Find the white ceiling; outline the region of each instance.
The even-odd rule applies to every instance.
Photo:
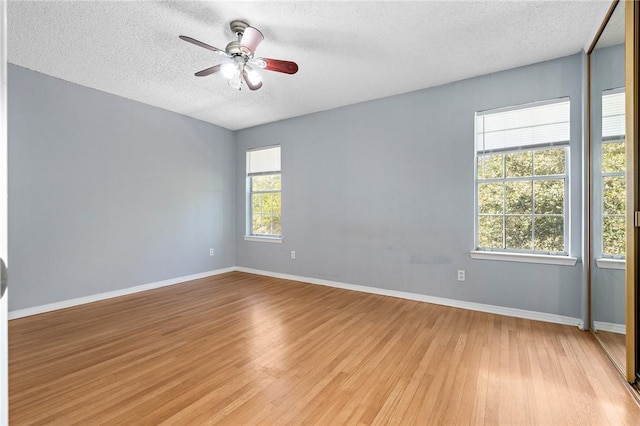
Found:
[[[173,111],[234,130],[355,103],[416,90],[576,53],[590,41],[610,4],[609,0],[573,1],[389,1],[125,1],[10,1],[8,5],[8,58],[11,63],[82,85]],[[195,72],[219,63],[220,57],[212,52],[179,39],[177,35],[186,35],[222,49],[234,38],[228,25],[233,19],[244,19],[263,33],[265,38],[257,50],[257,56],[296,61],[301,69],[294,75],[263,71],[263,88],[255,92],[232,90],[218,73],[207,77],[193,77]]]
[[[622,3],[618,3],[608,21],[603,31],[600,35],[594,49],[600,49],[619,44],[623,44],[625,41],[625,5],[623,1]]]

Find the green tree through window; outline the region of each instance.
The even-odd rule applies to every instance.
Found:
[[[565,252],[564,238],[566,162],[567,148],[552,148],[547,149],[523,151],[513,154],[491,154],[478,156],[478,247],[488,249],[506,249],[520,251],[553,252]],[[488,174],[485,166],[489,165]],[[504,178],[502,171],[504,167]]]
[[[251,193],[251,219],[252,235],[262,235],[277,236],[281,235],[281,183],[280,185],[281,178],[280,174],[270,174],[250,177]]]
[[[569,100],[563,99],[476,114],[476,243],[477,249],[552,254],[567,254],[567,209],[568,177],[567,168],[569,153]]]
[[[603,231],[602,252],[603,256],[624,256],[626,247],[625,214],[626,205],[625,164],[625,148],[624,141],[607,142],[602,145],[602,188],[603,208],[602,223]]]
[[[602,229],[602,257],[611,257],[620,258],[625,256],[626,248],[626,231],[625,227],[626,195],[625,173],[626,163],[624,117],[625,111],[624,107],[625,97],[624,90],[621,88],[604,91],[602,95],[602,126],[601,163]]]
[[[264,237],[280,237],[282,233],[281,226],[281,174],[280,147],[271,147],[247,151],[247,173],[249,221],[247,226],[249,235]]]

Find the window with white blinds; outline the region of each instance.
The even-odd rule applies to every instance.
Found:
[[[476,248],[480,250],[533,253],[568,256],[568,176],[570,129],[570,102],[567,97],[538,103],[476,113],[475,154],[476,176],[475,180]]]
[[[625,95],[624,88],[617,89],[609,90],[603,92],[602,101],[602,133],[603,141],[612,137],[618,139],[623,138],[625,134]]]
[[[497,152],[519,148],[528,148],[564,144],[568,145],[570,138],[570,101],[566,98],[557,100],[539,103],[529,106],[480,112],[476,113],[476,151],[485,153]]]
[[[258,237],[281,238],[281,151],[280,146],[275,146],[247,151],[247,187],[248,197],[247,232],[249,236]]]
[[[272,147],[252,150],[247,152],[247,165],[248,175],[253,175],[276,172],[280,172],[281,166],[281,151],[279,146]]]

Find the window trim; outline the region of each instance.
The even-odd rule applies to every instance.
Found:
[[[603,269],[610,269],[625,270],[626,266],[626,260],[623,258],[617,258],[607,257],[605,258],[599,258],[595,260],[597,267]]]
[[[599,131],[596,142],[592,147],[592,173],[596,174],[599,180],[598,191],[592,192],[594,213],[594,220],[598,222],[595,226],[592,234],[594,251],[597,251],[596,267],[607,269],[624,269],[624,261],[626,255],[604,253],[604,221],[605,217],[626,216],[626,212],[622,215],[610,215],[604,213],[605,193],[604,187],[605,177],[610,176],[623,177],[625,181],[625,189],[627,184],[626,179],[626,173],[627,165],[625,156],[625,172],[603,172],[603,147],[608,143],[622,142],[626,150],[627,145],[624,125],[613,133],[610,128],[605,137],[605,119],[615,116],[624,116],[625,105],[622,101],[622,111],[616,110],[617,114],[610,114],[605,116],[605,97],[609,98],[613,96],[620,97],[624,100],[626,96],[624,86],[600,90],[599,96],[595,98],[599,103],[600,112]],[[627,231],[625,226],[625,240]]]
[[[571,121],[569,121],[569,140],[552,142],[530,146],[521,146],[508,149],[490,150],[479,150],[477,138],[477,123],[478,117],[513,110],[523,109],[564,102],[568,103],[570,118],[572,104],[569,96],[552,99],[476,112],[474,118],[474,245],[475,249],[470,252],[472,258],[476,259],[514,261],[518,262],[575,265],[577,258],[570,256],[571,250],[571,193],[570,189],[571,181],[570,177],[571,141]],[[529,181],[552,180],[558,179],[564,181],[564,209],[563,213],[564,225],[564,252],[546,252],[531,250],[523,250],[503,248],[479,248],[479,221],[480,217],[478,199],[479,183],[504,182],[516,181],[520,179]],[[543,150],[556,148],[565,148],[565,173],[561,175],[537,176],[533,176],[519,178],[515,177],[507,178],[503,168],[503,178],[492,178],[480,180],[478,176],[478,159],[480,155],[503,154],[517,152]],[[532,209],[531,218],[536,217],[535,213]],[[506,217],[506,212],[501,215]],[[532,195],[532,201],[536,197]],[[505,162],[502,167],[506,167]]]
[[[245,233],[244,237],[245,241],[282,243],[282,222],[281,225],[281,234],[253,234],[252,221],[253,214],[252,207],[252,194],[257,193],[279,193],[282,201],[282,172],[281,145],[270,145],[268,146],[247,149],[245,153],[246,161],[245,175],[246,179],[245,187],[246,189],[246,214]],[[266,150],[277,148],[280,150],[280,169],[271,171],[249,172],[249,160],[251,152]],[[268,176],[271,175],[280,175],[280,190],[253,191],[251,178],[255,176]],[[282,218],[282,205],[280,211],[280,218]]]
[[[282,243],[283,241],[282,237],[259,236],[255,235],[245,235],[244,238],[245,241],[256,242],[278,243]]]
[[[603,145],[610,143],[622,143],[626,150],[627,143],[625,135],[619,135],[614,137],[603,138],[600,143],[599,152],[600,159],[598,163],[599,171],[600,198],[599,213],[600,218],[599,223],[600,231],[599,240],[599,257],[597,260],[609,259],[608,260],[624,260],[627,255],[611,254],[604,253],[604,221],[606,217],[621,217],[626,218],[626,214],[607,214],[604,212],[605,194],[605,190],[604,186],[606,177],[622,177],[625,181],[625,189],[626,187],[626,171],[610,172],[603,172],[602,158],[603,154]],[[601,262],[602,266],[598,263],[598,267],[609,269],[620,269],[605,262]],[[626,228],[625,230],[625,239],[626,237]],[[625,162],[625,170],[626,168],[626,160]]]
[[[570,252],[569,250],[570,240],[570,228],[568,223],[570,218],[569,187],[569,173],[570,147],[568,142],[560,144],[556,144],[552,146],[542,146],[520,150],[514,150],[502,152],[498,154],[506,154],[512,152],[533,152],[541,150],[562,148],[565,149],[565,173],[553,175],[514,177],[506,177],[506,170],[503,170],[503,178],[495,178],[479,179],[477,175],[478,152],[476,150],[474,168],[475,172],[474,205],[475,218],[474,227],[474,245],[477,251],[524,254],[533,255],[568,256]],[[555,217],[562,217],[564,222],[563,236],[565,252],[555,252],[519,249],[499,248],[483,248],[479,247],[479,220],[481,215],[479,211],[478,199],[479,191],[479,185],[490,183],[529,182],[540,182],[542,181],[562,181],[564,190],[564,208],[563,214],[536,214],[533,208],[530,214],[510,214],[504,213],[494,215],[499,217],[518,216],[527,216],[533,219],[538,216]],[[532,192],[532,202],[535,202],[535,192]],[[534,242],[535,235],[535,231],[531,238]],[[491,216],[491,214],[484,214],[484,216]],[[503,168],[507,165],[503,163]]]
[[[484,260],[503,261],[528,263],[557,265],[566,266],[576,266],[578,258],[567,255],[557,255],[530,253],[507,251],[473,250],[469,253],[472,259]]]

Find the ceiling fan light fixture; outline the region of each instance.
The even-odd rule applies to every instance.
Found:
[[[236,64],[234,63],[226,63],[221,66],[220,69],[221,72],[225,78],[230,79],[234,78],[238,73],[238,68]]]
[[[234,76],[233,78],[229,79],[228,83],[230,87],[234,88],[232,89],[240,90],[241,88],[242,82],[239,76]]]
[[[262,81],[261,75],[255,70],[250,68],[248,66],[244,68],[248,69],[247,70],[247,77],[249,80],[251,84],[256,85],[260,84]]]

